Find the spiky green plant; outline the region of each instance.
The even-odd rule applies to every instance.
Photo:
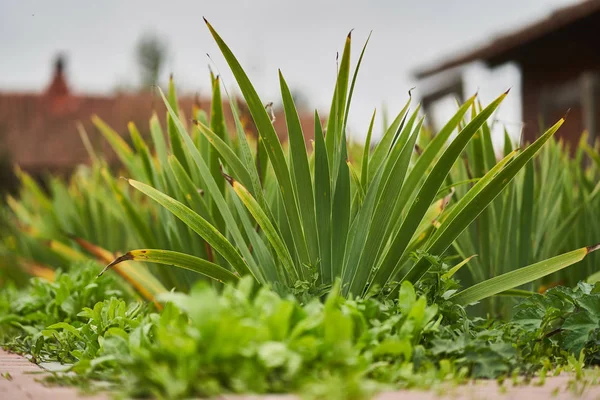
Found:
[[[67,269],[72,265],[81,265],[81,261],[92,259],[106,264],[126,247],[144,244],[143,238],[137,236],[133,225],[123,223],[126,219],[126,210],[122,205],[135,203],[137,212],[151,220],[149,207],[139,193],[127,193],[127,185],[112,178],[106,169],[106,164],[98,158],[93,157],[92,167],[80,166],[66,185],[60,178],[50,177],[47,181],[48,193],[27,173],[17,170],[22,185],[18,198],[8,197],[7,202],[12,211],[12,230],[2,229],[3,236],[0,245],[0,257],[4,262],[0,269],[10,269],[12,274],[19,270],[37,276],[52,280],[55,268]],[[145,268],[123,265],[118,268],[119,275],[123,278],[147,300],[154,301],[155,295],[168,290]]]
[[[262,101],[235,56],[208,22],[208,27],[236,78],[259,134],[258,156],[251,151],[233,106],[238,135],[235,146],[221,134],[201,120],[195,120],[190,133],[180,118],[175,101],[161,93],[169,114],[169,136],[175,160],[194,182],[201,182],[206,200],[211,206],[205,211],[166,193],[166,188],[179,187],[186,197],[195,187],[181,184],[176,176],[164,175],[165,180],[147,184],[130,178],[129,183],[164,207],[200,236],[219,256],[212,260],[169,250],[143,249],[130,252],[116,259],[107,268],[127,260],[140,260],[188,268],[220,281],[232,281],[249,274],[261,284],[284,290],[303,289],[316,294],[326,291],[336,279],[341,279],[342,294],[359,296],[376,287],[395,292],[400,281],[416,282],[426,274],[431,265],[427,254],[442,255],[481,212],[485,210],[561,126],[562,119],[525,150],[513,152],[497,163],[490,158],[488,171],[442,216],[440,191],[453,166],[505,97],[507,92],[472,116],[454,138],[450,137],[474,103],[476,98],[468,99],[420,154],[415,151],[415,144],[421,132],[422,119],[418,118],[418,107],[409,113],[410,99],[392,123],[372,152],[365,152],[360,174],[348,160],[346,126],[354,87],[363,52],[351,79],[350,59],[351,37],[347,38],[340,64],[325,134],[316,113],[314,153],[308,154],[293,97],[281,72],[279,78],[289,137],[289,154],[285,152]],[[579,261],[596,247],[586,247],[478,283],[454,295],[456,302],[467,304],[532,281]],[[210,150],[198,145],[195,129],[211,144]],[[215,150],[223,171],[220,177],[216,172]],[[257,169],[257,159],[262,151],[266,156]],[[229,182],[230,189],[224,191],[223,180]],[[266,174],[268,161],[273,174]]]
[[[600,235],[596,224],[589,223],[597,213],[600,189],[600,175],[596,164],[584,159],[585,151],[594,158],[596,151],[587,144],[587,135],[583,135],[573,158],[564,143],[552,139],[542,150],[540,157],[528,163],[506,190],[477,219],[468,229],[455,240],[452,247],[462,259],[477,254],[459,274],[460,279],[467,285],[525,266],[537,260],[550,258],[566,251],[576,245],[596,240]],[[491,143],[490,128],[484,123],[477,139],[471,142],[463,158],[452,170],[450,178],[456,189],[455,196],[459,199],[466,195],[471,185],[484,175],[494,165],[495,155],[485,143]],[[586,258],[586,264],[582,264],[572,270],[553,273],[543,281],[533,283],[526,288],[537,291],[555,283],[572,286],[599,270],[593,257]],[[514,303],[513,299],[505,298],[501,302],[493,298],[484,303],[486,311],[495,315],[509,313]],[[514,151],[511,142],[507,135],[504,150],[505,156]]]

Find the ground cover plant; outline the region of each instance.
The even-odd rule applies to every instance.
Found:
[[[346,126],[363,51],[353,72],[350,63],[351,35],[346,40],[326,125],[316,112],[313,151],[308,150],[294,101],[282,72],[279,76],[288,134],[288,145],[282,143],[272,124],[271,105],[265,106],[235,56],[213,28],[207,24],[237,82],[259,136],[247,137],[236,101],[223,95],[221,78],[213,75],[213,104],[209,113],[194,108],[189,119],[182,116],[172,80],[166,94],[158,89],[167,110],[166,136],[156,115],[150,119],[148,138],[130,123],[131,146],[99,118],[93,120],[123,164],[117,173],[88,145],[92,165],[81,168],[68,183],[52,178],[47,192],[24,172],[17,173],[23,185],[19,198],[7,198],[16,226],[6,228],[1,250],[37,279],[22,291],[7,287],[0,298],[0,330],[3,344],[42,360],[64,361],[86,384],[92,379],[109,382],[133,395],[172,398],[223,393],[302,391],[320,398],[355,398],[385,387],[428,386],[474,378],[495,378],[597,363],[597,288],[584,282],[574,289],[557,288],[536,296],[540,280],[582,260],[597,248],[596,226],[568,236],[583,219],[596,215],[586,205],[597,204],[598,152],[581,143],[574,161],[552,137],[562,124],[562,119],[521,150],[507,146],[498,160],[491,145],[490,119],[508,93],[483,106],[475,96],[467,100],[436,135],[429,137],[411,97],[387,128],[379,142],[372,146],[373,118],[361,155],[350,154]],[[495,317],[508,306],[498,299],[527,297],[509,322],[475,317],[472,305],[484,300]],[[233,130],[225,124],[224,98],[233,115]],[[544,203],[527,221],[535,193]],[[491,238],[501,235],[511,239],[497,250]],[[584,156],[592,160],[586,172],[579,172]],[[583,277],[594,281],[592,263]]]
[[[220,292],[201,281],[188,293],[172,293],[161,296],[166,305],[159,315],[150,304],[132,301],[114,279],[96,280],[96,267],[88,265],[71,274],[59,274],[54,283],[36,277],[30,286],[21,290],[10,288],[0,293],[0,337],[5,347],[32,355],[37,362],[59,361],[68,364],[73,375],[58,375],[52,381],[64,384],[76,384],[87,390],[112,388],[122,394],[172,399],[194,396],[211,396],[226,392],[247,393],[301,392],[308,398],[364,399],[378,390],[397,388],[428,388],[461,383],[471,378],[508,378],[518,373],[528,379],[537,371],[550,374],[596,364],[598,359],[598,286],[582,283],[576,289],[552,288],[546,294],[533,296],[518,306],[514,319],[508,323],[468,318],[464,308],[442,298],[457,283],[442,277],[450,267],[441,265],[429,278],[443,283],[433,292],[430,285],[415,288],[408,282],[403,283],[395,300],[384,300],[373,298],[349,300],[339,295],[339,285],[328,296],[325,302],[315,299],[302,303],[292,296],[283,298],[268,288],[260,288],[248,277]]]

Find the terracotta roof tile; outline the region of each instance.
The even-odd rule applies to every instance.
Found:
[[[8,149],[14,163],[18,164],[25,170],[42,172],[46,170],[65,171],[72,169],[75,165],[88,162],[88,156],[80,139],[76,122],[81,122],[94,145],[103,149],[110,162],[116,160],[101,136],[91,122],[90,117],[96,114],[122,135],[126,135],[127,123],[132,120],[143,134],[148,125],[148,121],[154,111],[164,124],[166,110],[160,98],[148,93],[119,95],[103,97],[99,96],[54,95],[44,94],[0,93],[0,145]],[[312,113],[302,113],[301,120],[307,139],[312,138],[314,129]],[[276,116],[275,127],[281,138],[288,137],[283,112],[278,112]],[[199,99],[191,97],[180,98],[180,106],[185,115],[189,117],[193,105]],[[200,99],[200,108],[210,110],[209,100]],[[233,120],[227,105],[226,118],[229,126],[233,126]],[[250,120],[248,112],[242,109],[242,113],[246,115],[246,120]]]

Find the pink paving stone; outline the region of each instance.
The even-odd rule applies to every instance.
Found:
[[[81,399],[98,400],[107,400],[111,397],[105,395],[84,396],[79,394],[76,388],[55,387],[48,387],[38,381],[47,373],[41,368],[24,357],[10,353],[0,348],[0,374],[4,375],[0,379],[0,400],[77,400]],[[3,377],[6,373],[10,374],[10,379]]]

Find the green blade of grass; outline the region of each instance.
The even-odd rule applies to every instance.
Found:
[[[362,49],[354,71],[348,94],[348,97],[346,105],[343,123],[342,131],[346,131],[346,126],[348,119],[351,103],[352,98],[354,91],[355,86],[360,68],[364,55],[372,34],[372,30],[368,36]]]
[[[340,157],[339,148],[344,132],[341,130],[344,125],[344,117],[350,71],[351,31],[347,37],[345,43],[338,72],[328,119],[325,141],[330,165],[330,169],[334,183],[337,176],[338,169],[341,165],[338,157]]]
[[[263,230],[265,235],[273,247],[285,269],[289,272],[288,273],[298,279],[299,276],[298,271],[294,266],[294,264],[290,254],[281,237],[271,222],[267,215],[245,187],[228,175],[224,174],[225,178],[230,185]]]
[[[400,155],[391,166],[386,165],[384,175],[386,179],[380,187],[380,197],[376,201],[377,205],[374,211],[370,228],[362,228],[368,231],[365,243],[359,257],[350,260],[349,270],[354,270],[354,275],[348,288],[349,292],[360,296],[367,285],[368,278],[376,261],[377,256],[380,252],[382,247],[386,244],[384,235],[387,225],[391,223],[390,216],[397,197],[402,187],[406,175],[417,138],[420,133],[423,120],[422,117],[411,136],[412,122],[407,123],[407,142],[403,145],[399,140],[397,147],[401,149]],[[417,116],[416,110],[411,120]]]
[[[510,182],[514,177],[551,137],[557,131],[565,120],[561,119],[542,136],[520,154],[502,170],[498,171],[494,169],[484,176],[453,209],[452,214],[447,217],[442,225],[432,238],[427,249],[431,254],[443,254],[460,233],[483,211]],[[424,274],[429,264],[425,259],[421,259],[407,274],[404,279],[414,282]]]
[[[181,192],[183,196],[193,210],[200,214],[201,217],[209,221],[210,217],[210,212],[207,205],[199,192],[199,190],[195,185],[179,161],[174,155],[170,155],[168,159],[169,165],[178,184]]]
[[[519,266],[527,265],[531,251],[531,235],[533,220],[533,202],[535,178],[533,164],[531,160],[525,167],[525,176],[523,180],[521,204],[521,219],[518,231],[519,233]]]
[[[262,141],[273,167],[279,185],[291,231],[298,256],[302,263],[309,264],[310,260],[307,244],[302,228],[298,206],[294,193],[290,173],[281,144],[266,110],[250,80],[234,55],[226,44],[206,19],[206,24],[227,62],[237,81],[251,113]]]
[[[112,190],[114,195],[123,209],[125,214],[140,237],[147,246],[156,246],[156,241],[147,223],[142,216],[139,209],[138,210],[129,197],[125,195],[115,180],[110,174],[108,170],[102,169],[102,175],[106,183],[107,183]]]
[[[152,160],[149,148],[143,139],[139,131],[133,122],[128,123],[128,128],[133,143],[135,147],[137,152],[140,156],[142,163],[142,165],[149,183],[154,186],[156,185],[156,174]]]
[[[273,256],[272,251],[265,242],[264,238],[257,229],[256,223],[252,221],[250,216],[246,207],[237,196],[231,196],[231,200],[236,210],[242,226],[252,248],[252,252],[256,259],[257,265],[260,265],[260,269],[256,271],[261,274],[260,279],[264,282],[279,282],[285,285],[291,285],[289,277],[283,270],[281,263],[279,263],[277,258]]]
[[[158,88],[165,105],[173,120],[179,134],[182,138],[189,152],[191,158],[195,163],[206,185],[206,192],[218,206],[221,214],[224,218],[228,229],[233,237],[233,239],[251,272],[254,277],[261,282],[262,274],[257,266],[253,257],[249,250],[236,221],[230,209],[211,174],[207,164],[194,144],[191,138],[185,130],[185,128],[166,99],[163,92]]]
[[[164,133],[157,115],[154,113],[150,120],[150,131],[156,154],[161,165],[166,165],[168,152]]]
[[[17,166],[15,169],[15,174],[19,179],[21,184],[25,190],[32,194],[35,199],[42,208],[47,210],[51,210],[53,206],[51,200],[38,183],[32,176],[27,173],[23,171]]]
[[[443,279],[449,279],[465,265],[474,257],[478,256],[477,255],[473,255],[463,260],[449,270],[445,273],[442,276]]]
[[[369,162],[369,170],[368,181],[370,183],[389,152],[394,138],[397,132],[401,130],[408,112],[412,97],[409,98],[403,108],[385,132],[383,136],[375,148]]]
[[[227,134],[221,96],[220,83],[220,79],[218,75],[213,80],[212,84],[213,88],[213,92],[211,104],[210,123],[210,129],[223,143],[227,138]],[[220,166],[219,153],[213,146],[210,151],[210,167],[213,177],[218,184],[222,193],[224,193],[225,187],[225,182],[221,179],[220,172]]]
[[[324,283],[332,283],[333,277],[333,273],[331,255],[331,216],[332,212],[331,193],[331,184],[328,157],[320,120],[318,113],[315,111],[314,117],[315,135],[315,142],[314,190],[316,219],[320,225],[317,231],[320,249],[320,274]]]
[[[109,126],[101,119],[97,116],[93,114],[92,119],[93,123],[103,136],[109,143],[119,159],[129,171],[135,171],[135,167],[133,159],[134,154],[131,148],[122,137]]]
[[[495,296],[519,297],[525,298],[530,297],[536,294],[536,292],[531,291],[527,290],[517,289],[509,289],[496,294]]]
[[[177,129],[173,118],[169,112],[167,112],[167,129],[172,153],[176,156],[188,174],[192,174],[190,168],[181,138],[177,133]],[[168,95],[168,102],[175,115],[179,115],[176,91],[172,75],[169,80]]]
[[[363,188],[361,184],[360,178],[357,170],[351,162],[347,160],[347,164],[350,172],[351,180],[352,180],[357,202],[358,208],[364,199],[364,195],[365,193]],[[357,207],[352,207],[355,208]]]
[[[248,187],[252,188],[252,179],[246,165],[240,159],[230,146],[213,131],[199,121],[194,120],[194,124],[198,127],[199,131],[206,137],[208,141],[215,149],[222,158],[224,162],[224,165],[228,166],[235,178]],[[219,168],[219,177],[214,179],[217,183],[223,181],[220,170]]]
[[[251,182],[251,192],[256,198],[261,205],[266,206],[266,201],[262,190],[261,181],[256,165],[256,161],[253,155],[240,119],[237,107],[229,93],[226,91],[229,98],[230,106],[236,128],[237,142],[240,154],[240,158],[247,169],[249,173]]]
[[[315,208],[309,162],[301,124],[293,98],[288,86],[280,70],[279,72],[280,86],[288,131],[292,172],[294,177],[295,191],[297,197],[301,219],[311,258],[311,264],[315,265],[319,256],[319,249],[317,233],[317,225],[316,221]]]
[[[146,249],[140,249],[131,251],[117,258],[105,267],[99,276],[109,269],[125,261],[141,261],[178,267],[202,274],[212,279],[225,283],[239,281],[239,277],[218,265],[197,257],[186,254],[168,250]]]
[[[250,268],[238,252],[224,236],[212,225],[188,207],[178,201],[147,185],[137,181],[132,180],[128,180],[129,184],[154,200],[167,209],[181,220],[204,239],[213,249],[223,256],[240,275],[245,275],[250,273]]]
[[[361,168],[361,184],[364,190],[366,188],[368,183],[369,169],[369,161],[371,141],[374,123],[376,115],[376,110],[374,110],[369,126],[365,143],[363,151],[362,163]]]
[[[383,259],[375,277],[375,283],[385,283],[390,279],[403,255],[415,229],[417,228],[435,196],[456,160],[460,155],[472,137],[497,108],[509,92],[506,92],[500,96],[473,119],[458,135],[451,143],[435,165],[423,184],[409,210],[398,232],[392,240],[392,244]]]
[[[220,84],[220,80],[218,76],[212,80],[213,93],[211,102],[210,123],[210,127],[217,137],[223,141],[228,140],[226,130],[221,97]],[[209,166],[213,177],[218,187],[222,194],[225,192],[225,183],[220,174],[220,167],[221,163],[219,153],[214,146],[211,146],[209,150]],[[225,223],[219,211],[218,206],[211,201],[211,211],[215,222],[215,226],[219,227],[221,230],[225,229]]]
[[[394,211],[391,219],[397,220],[402,212],[405,204],[408,204],[409,199],[416,194],[416,189],[419,182],[424,179],[427,171],[437,156],[452,133],[457,127],[459,123],[462,119],[475,99],[475,95],[465,102],[426,147],[422,154],[417,160],[413,168],[408,176],[400,194],[398,198],[398,206]]]
[[[524,284],[528,283],[576,263],[582,260],[590,253],[600,248],[600,244],[595,246],[585,247],[524,267],[518,269],[487,280],[472,286],[452,296],[451,299],[455,302],[462,305],[467,305],[510,289],[513,289]]]
[[[496,163],[496,156],[494,150],[492,139],[492,135],[491,130],[487,122],[482,125],[481,131],[482,133],[482,142],[485,164],[486,171],[489,171]],[[478,101],[479,110],[480,112],[483,108],[480,102]]]
[[[349,169],[346,162],[347,156],[347,146],[344,132],[340,151],[341,155],[339,158],[340,163],[338,170],[337,178],[333,195],[331,224],[335,231],[331,230],[332,236],[331,241],[332,251],[331,250],[333,271],[332,277],[336,278],[340,276],[342,271],[346,251],[346,247],[350,224],[351,200],[350,175]]]

